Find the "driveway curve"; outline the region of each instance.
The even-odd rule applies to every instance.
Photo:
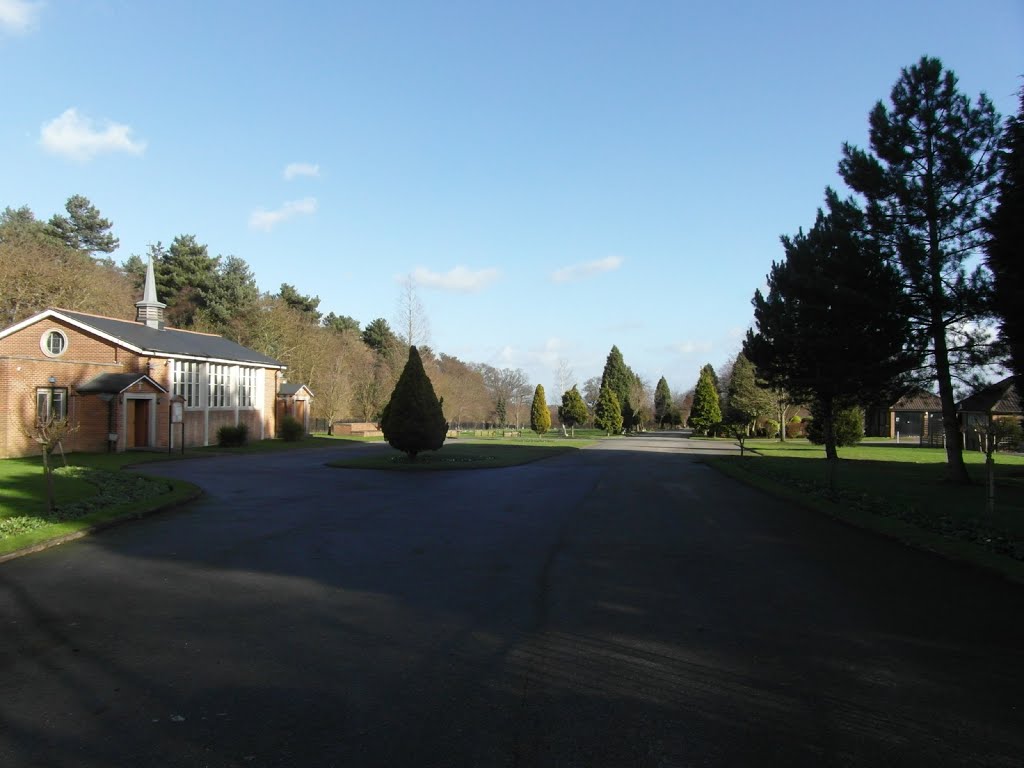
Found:
[[[571,455],[508,469],[403,474],[326,468],[340,452],[389,450],[371,446],[166,463],[145,468],[198,483],[207,495],[190,506],[0,566],[0,601],[6,626],[0,638],[4,695],[0,699],[0,766],[365,766],[1018,765],[1024,750],[1024,602],[1020,588],[786,505],[715,473],[700,461],[703,452],[729,450],[724,444],[656,434],[608,441]]]

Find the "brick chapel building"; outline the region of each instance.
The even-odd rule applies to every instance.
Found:
[[[67,418],[73,428],[63,442],[64,451],[122,451],[134,449],[164,450],[217,443],[217,430],[223,425],[248,424],[250,440],[275,437],[280,407],[275,407],[279,398],[288,400],[288,413],[296,407],[294,391],[281,392],[286,366],[277,360],[222,337],[164,327],[164,304],[157,301],[153,265],[149,262],[143,300],[138,302],[135,322],[58,309],[48,309],[0,331],[0,458],[36,454],[40,449],[25,431],[44,417]]]

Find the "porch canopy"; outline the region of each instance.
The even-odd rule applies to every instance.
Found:
[[[135,373],[104,373],[77,387],[76,391],[81,394],[121,394],[140,382],[145,382],[161,393],[167,393],[166,389],[147,375]]]

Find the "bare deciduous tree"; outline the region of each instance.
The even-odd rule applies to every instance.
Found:
[[[62,440],[79,429],[77,425],[72,425],[67,418],[58,418],[53,414],[49,414],[41,418],[37,417],[34,422],[23,426],[22,431],[24,435],[38,444],[41,450],[45,482],[47,513],[53,513],[55,505],[55,493],[53,476],[52,453],[56,450],[60,450],[63,454]]]
[[[410,275],[401,281],[401,287],[396,310],[395,326],[398,330],[406,347],[411,346],[423,347],[430,343],[430,335],[429,320],[425,309],[418,295],[415,282]]]

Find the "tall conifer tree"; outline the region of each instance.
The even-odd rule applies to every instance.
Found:
[[[631,429],[633,416],[633,408],[630,402],[630,392],[636,377],[632,370],[626,365],[619,349],[613,345],[607,357],[601,380],[601,387],[607,387],[615,394],[621,410],[621,428]]]
[[[971,266],[982,244],[981,218],[996,186],[999,118],[990,100],[982,93],[974,106],[957,88],[957,77],[936,58],[922,57],[918,63],[903,70],[890,95],[891,109],[879,101],[870,114],[870,153],[846,143],[838,170],[846,183],[866,200],[867,221],[885,256],[899,268],[911,306],[912,332],[932,358],[942,407],[947,460],[953,479],[968,484],[969,480],[963,458],[952,380],[954,371],[969,374],[988,352],[987,329],[976,325],[988,313],[989,277],[980,267]]]
[[[786,260],[773,264],[768,279],[769,295],[754,292],[756,333],[749,331],[743,352],[769,382],[803,401],[815,403],[815,411],[826,423],[821,426],[827,458],[836,459],[836,438],[832,423],[840,410],[866,402],[874,402],[895,391],[901,376],[917,364],[920,354],[906,345],[910,327],[899,272],[883,258],[874,239],[864,236],[863,214],[852,203],[839,201],[830,189],[828,193],[829,214],[820,211],[810,232],[782,238]]]
[[[547,406],[545,392],[543,386],[538,384],[535,390],[531,408],[531,429],[541,437],[550,429],[551,423],[550,412]]]
[[[595,426],[610,435],[619,433],[622,429],[622,418],[621,407],[615,392],[605,386],[601,388],[595,411]]]
[[[673,404],[670,389],[664,376],[662,376],[657,383],[654,396],[654,419],[660,426],[664,426],[666,421],[670,421]]]
[[[694,393],[694,398],[688,424],[700,434],[706,434],[709,429],[722,420],[719,398],[716,386],[717,378],[711,365],[707,364],[702,367]]]
[[[994,298],[995,310],[1001,319],[1001,339],[1009,348],[1013,372],[1020,377],[1024,373],[1024,87],[1020,92],[1020,109],[1017,115],[1009,119],[1005,129],[1000,160],[1001,172],[996,210],[985,223],[990,238],[986,248],[988,264],[994,275]]]

